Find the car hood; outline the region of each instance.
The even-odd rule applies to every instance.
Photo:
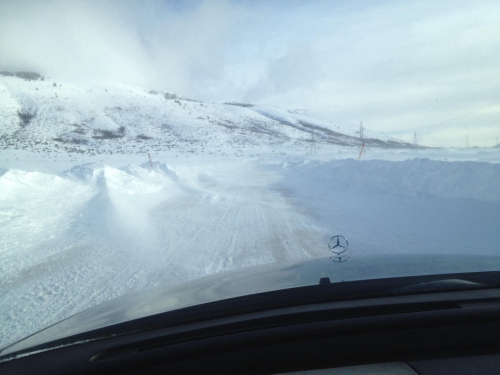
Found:
[[[461,273],[491,271],[500,271],[500,257],[492,256],[425,254],[426,255],[393,255],[357,256],[344,263],[335,263],[328,258],[264,265],[226,272],[204,277],[181,285],[169,288],[155,288],[113,299],[86,310],[47,328],[3,349],[1,355],[5,355],[37,346],[41,344],[125,322],[187,307],[236,297],[277,290],[318,284],[320,279],[328,277],[332,283],[348,281],[455,273]]]

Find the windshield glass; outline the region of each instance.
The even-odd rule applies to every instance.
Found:
[[[353,280],[425,274],[500,270],[498,261],[500,238],[500,53],[500,8],[492,1],[397,2],[285,1],[70,1],[3,1],[0,10],[0,348],[83,311],[121,296],[158,287],[177,287],[202,277],[232,270],[232,275],[259,273],[251,267],[321,258],[324,272]],[[425,256],[427,268],[405,256]],[[296,279],[275,288],[302,285]]]

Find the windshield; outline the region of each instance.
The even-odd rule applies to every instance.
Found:
[[[500,270],[498,258],[500,247],[500,53],[500,8],[493,2],[424,2],[258,1],[49,1],[43,2],[3,1],[0,10],[0,349],[78,313],[118,297],[162,287],[177,288],[205,276],[233,270],[226,278],[259,273],[253,266],[283,263],[280,267],[315,258],[334,282],[433,274]],[[276,288],[303,285],[296,279],[289,283],[276,283]],[[261,291],[257,282],[248,293]],[[273,283],[261,286],[263,291],[272,289]]]

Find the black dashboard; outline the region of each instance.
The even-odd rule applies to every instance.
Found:
[[[485,374],[500,373],[500,289],[490,288],[436,293],[423,293],[372,298],[359,298],[330,302],[308,303],[244,313],[236,313],[183,324],[175,324],[98,339],[87,340],[40,350],[34,353],[22,353],[11,359],[7,356],[0,358],[0,374],[49,373],[53,374],[114,373],[136,374],[145,373],[218,373],[265,374],[295,372],[317,373],[352,374]],[[210,316],[211,309],[224,308],[221,303],[198,306]],[[274,298],[281,298],[278,291]]]

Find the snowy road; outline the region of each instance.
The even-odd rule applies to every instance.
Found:
[[[317,255],[325,254],[324,244],[320,241],[318,229],[310,224],[306,218],[297,212],[286,197],[278,190],[270,189],[270,185],[276,181],[276,175],[257,170],[253,164],[244,169],[230,171],[231,180],[223,180],[223,176],[216,176],[215,182],[208,181],[202,185],[210,194],[189,196],[173,201],[166,201],[153,210],[152,215],[158,226],[158,231],[162,233],[160,248],[169,249],[167,256],[171,262],[177,263],[197,273],[201,270],[210,273],[258,264],[305,258]]]
[[[11,192],[5,196],[1,213],[12,216],[2,222],[5,231],[4,246],[0,255],[1,268],[0,279],[0,344],[6,344],[105,300],[127,293],[155,286],[168,286],[220,271],[259,264],[327,255],[325,251],[324,236],[291,202],[279,189],[271,188],[277,180],[277,174],[259,169],[257,164],[248,162],[228,165],[195,175],[190,170],[178,171],[179,176],[196,181],[171,196],[164,196],[161,189],[152,192],[123,179],[129,175],[117,170],[106,171],[97,183],[98,189],[82,183],[67,186],[68,182],[50,175],[10,175]],[[30,179],[29,194],[19,194],[19,190],[28,183]],[[23,214],[13,215],[14,206],[26,208]],[[128,191],[112,189],[119,184],[121,188],[127,182]],[[9,197],[11,205],[5,203]],[[4,175],[3,182],[10,176]]]

